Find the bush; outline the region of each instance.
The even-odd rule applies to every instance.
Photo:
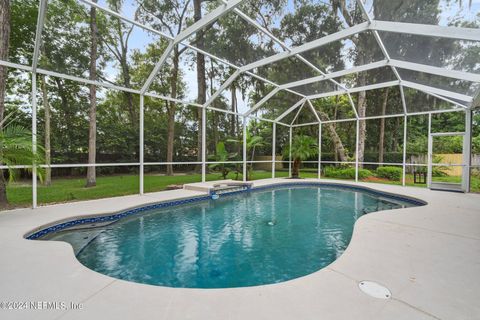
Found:
[[[385,178],[389,180],[391,180],[398,181],[402,175],[403,171],[403,169],[398,167],[393,167],[386,166],[382,167],[378,167],[376,170],[376,174],[378,177]]]
[[[355,168],[341,168],[329,167],[325,167],[325,177],[344,179],[354,179],[355,177]],[[368,177],[372,175],[372,171],[365,169],[361,169],[359,168],[358,176],[360,180]]]

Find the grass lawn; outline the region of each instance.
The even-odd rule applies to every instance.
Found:
[[[75,178],[54,178],[51,186],[47,187],[40,184],[38,186],[38,203],[43,204],[102,198],[127,195],[138,193],[139,187],[139,179],[138,175],[115,175],[111,176],[97,176],[97,186],[92,188],[85,188],[85,178],[81,177]],[[145,192],[152,192],[165,190],[168,185],[201,182],[201,175],[196,173],[189,173],[172,176],[167,176],[156,174],[145,174]],[[7,196],[12,207],[19,207],[31,205],[32,195],[30,183],[20,182],[16,182],[8,185],[7,190]],[[402,181],[394,181],[373,177],[369,177],[363,181],[400,185]],[[252,175],[252,180],[270,178],[272,173],[265,171],[254,171]],[[305,169],[301,171],[301,177],[308,178],[316,178],[317,174],[316,170]],[[473,192],[480,192],[480,178],[476,177],[472,177],[471,186]],[[426,187],[426,184],[413,184],[413,175],[406,175],[406,184],[410,186]],[[221,180],[223,178],[217,173],[212,173],[207,175],[207,181]],[[458,177],[450,177],[435,178],[437,181],[454,182],[458,182]],[[288,171],[276,171],[276,177],[288,177]],[[235,175],[232,172],[227,178],[235,179]]]
[[[61,202],[103,198],[116,196],[120,196],[138,193],[139,187],[139,179],[138,175],[115,175],[111,176],[97,176],[97,186],[92,188],[85,188],[85,177],[65,178],[54,178],[51,185],[47,187],[39,183],[37,192],[39,204],[55,203]],[[144,187],[145,192],[152,192],[165,190],[168,185],[201,182],[201,174],[193,173],[171,176],[167,176],[156,174],[146,174]],[[8,184],[7,191],[7,196],[11,205],[14,207],[31,205],[32,197],[31,184],[24,181]],[[271,177],[271,173],[264,171],[255,171],[251,179],[263,179]],[[207,181],[220,180],[223,178],[217,173],[212,173],[207,175]],[[288,172],[277,172],[277,177],[284,177],[288,176]],[[227,177],[234,180],[235,174],[231,174]]]

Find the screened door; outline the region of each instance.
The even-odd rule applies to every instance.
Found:
[[[428,186],[432,189],[450,191],[465,192],[466,188],[465,181],[465,173],[464,140],[464,132],[454,132],[452,133],[432,133],[429,138],[428,180]]]

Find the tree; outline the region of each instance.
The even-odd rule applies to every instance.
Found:
[[[360,33],[350,38],[355,45],[356,50],[352,52],[357,65],[364,65],[374,60],[374,55],[376,51],[371,49],[377,46],[368,33]],[[357,10],[356,3],[353,7],[349,8],[347,2],[342,0],[330,0],[333,6],[335,11],[340,11],[346,24],[351,27],[363,21],[361,14],[361,10]],[[359,120],[357,160],[361,163],[364,162],[365,143],[366,135],[366,120]],[[356,103],[358,117],[365,118],[367,105],[366,91],[359,91],[357,98],[357,105]],[[365,86],[367,81],[367,73],[358,73],[356,81],[356,85],[360,87]]]
[[[120,74],[119,72],[120,81],[125,88],[132,88],[131,79],[131,67],[128,61],[129,46],[128,45],[134,26],[127,24],[118,18],[109,16],[105,30],[102,30],[102,38],[103,42],[113,58],[117,61],[120,67]],[[134,98],[132,92],[121,92],[124,96],[132,128],[138,128],[137,114],[134,105]],[[124,0],[108,0],[108,4],[111,9],[116,12],[120,12],[121,8],[124,3]]]
[[[385,132],[385,118],[381,118],[380,120],[379,141],[379,151],[378,162],[383,164],[384,160],[384,152]],[[386,109],[388,101],[389,89],[390,88],[386,88],[384,91],[384,95],[383,99],[381,115],[384,116],[386,113]]]
[[[346,109],[351,110],[349,99],[345,97],[337,97],[329,97],[321,99],[317,99],[312,102],[322,122],[327,122],[322,125],[326,128],[328,134],[324,137],[323,141],[329,142],[333,145],[334,153],[334,157],[342,162],[348,161],[348,154],[343,142],[341,134],[345,133],[341,131],[339,126],[329,120],[335,120],[340,113],[339,109],[344,110]],[[348,114],[347,118],[355,116]]]
[[[237,153],[230,153],[226,150],[224,142],[218,142],[216,146],[216,151],[214,155],[209,156],[210,160],[217,162],[213,164],[209,165],[209,168],[213,170],[218,170],[221,174],[223,179],[227,179],[228,174],[238,166],[235,164],[231,164],[225,163],[233,160],[237,157]],[[237,169],[237,178],[239,172]]]
[[[44,183],[47,186],[51,185],[51,166],[50,168],[51,160],[51,109],[48,97],[47,86],[47,77],[42,75],[41,79],[42,99],[43,100],[44,112],[45,131],[44,138],[45,161],[45,165],[47,165],[45,176]]]
[[[6,116],[0,123],[0,162],[8,167],[9,180],[14,181],[16,174],[16,170],[13,166],[22,165],[26,165],[34,167],[43,162],[43,159],[41,151],[43,151],[41,146],[37,145],[37,152],[33,152],[31,134],[31,132],[20,126],[12,124],[15,121],[7,122],[10,116]],[[0,207],[4,208],[8,206],[8,201],[5,187],[0,190],[1,201],[0,202]],[[38,170],[38,176],[41,180],[43,175],[41,170]],[[27,171],[31,172],[32,168],[26,168]]]
[[[0,59],[8,62],[9,50],[10,28],[10,0],[0,0]],[[5,98],[7,79],[7,66],[0,66],[0,123],[3,123],[4,116],[5,110]],[[4,206],[8,203],[6,193],[6,182],[4,176],[3,170],[1,170],[0,179],[0,206]],[[4,158],[1,153],[0,157]]]
[[[262,136],[253,135],[250,131],[251,130],[247,130],[246,144],[247,154],[247,155],[250,154],[250,161],[254,161],[255,157],[255,152],[257,148],[261,147],[265,144],[264,140]],[[253,164],[252,162],[248,165],[247,166],[248,170],[247,171],[247,175],[246,179],[249,180],[251,179],[251,174],[253,170]]]
[[[196,58],[197,82],[197,103],[201,105],[205,104],[206,100],[206,79],[205,56],[201,53],[197,51]],[[193,0],[194,8],[194,22],[199,21],[202,17],[202,0]],[[199,129],[197,132],[197,161],[201,162],[202,158],[203,149],[202,146],[202,133]],[[202,29],[201,31],[196,33],[196,45],[201,48],[205,47],[204,46],[204,33]],[[200,129],[202,121],[203,112],[201,108],[197,108],[197,118],[198,126]]]
[[[92,84],[90,86],[90,95],[89,126],[88,161],[89,165],[96,164],[96,107],[97,102],[96,91],[96,85]],[[96,9],[93,5],[90,9],[90,29],[91,35],[90,58],[90,68],[89,79],[96,82],[97,70],[96,66],[97,62],[98,31],[97,22]],[[90,166],[87,169],[87,178],[86,187],[91,187],[96,186],[96,166]],[[98,0],[92,0],[95,2]]]
[[[291,156],[290,160],[293,159],[292,178],[299,178],[299,170],[301,163],[311,157],[315,156],[318,152],[318,147],[317,143],[315,139],[309,136],[303,135],[297,135],[293,138],[291,147],[285,150],[285,156]]]
[[[45,141],[45,158],[47,166],[52,161],[79,163],[87,160],[87,149],[89,129],[88,117],[89,103],[88,93],[89,89],[80,83],[56,77],[40,75],[41,98],[43,109],[39,109],[39,117],[38,136],[43,134]],[[43,69],[55,71],[74,76],[84,77],[89,72],[90,62],[90,45],[89,14],[81,4],[74,0],[67,0],[59,2],[49,2],[41,39],[39,67]],[[27,0],[22,0],[21,8],[17,9],[16,18],[29,23],[35,24],[36,11],[25,13],[26,9],[33,5],[35,9],[38,5],[37,1]],[[105,61],[97,59],[97,75],[101,73]],[[47,168],[44,183],[49,184],[50,168]],[[27,30],[32,29],[29,40],[34,38],[35,27],[30,25]],[[29,50],[16,50],[24,56],[29,57]],[[13,35],[13,39],[22,39],[25,35]],[[17,58],[21,61],[26,58]],[[67,170],[56,170],[58,172]],[[76,169],[67,169],[71,171]],[[101,53],[101,49],[97,50]]]
[[[154,27],[167,31],[173,37],[179,34],[183,29],[186,22],[188,10],[191,0],[167,0],[160,3],[153,0],[145,0],[141,5],[139,12],[144,21],[153,23]],[[170,95],[173,99],[177,99],[179,92],[179,87],[180,75],[179,70],[180,56],[188,47],[180,48],[176,44],[173,49],[171,62]],[[174,141],[175,133],[175,124],[176,102],[172,100],[168,102],[167,111],[168,118],[167,127],[167,157],[166,161],[170,163],[173,162]],[[173,165],[168,164],[166,174],[173,175]]]

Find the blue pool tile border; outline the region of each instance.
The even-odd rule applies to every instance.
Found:
[[[211,200],[211,195],[203,196],[174,200],[162,202],[126,210],[113,214],[94,217],[80,218],[47,227],[29,234],[24,238],[31,240],[35,240],[43,237],[48,234],[53,233],[76,226],[88,224],[111,222],[115,222],[121,219],[142,213],[146,211],[163,208],[167,208],[187,204],[203,201]],[[375,190],[366,187],[332,183],[316,182],[287,182],[285,183],[274,184],[229,192],[222,193],[221,198],[254,191],[259,191],[278,188],[298,186],[299,187],[307,187],[311,186],[316,187],[320,186],[347,189],[354,191],[361,191],[367,193],[384,197],[388,199],[396,200],[408,203],[417,206],[422,206],[427,204],[426,202],[412,198]]]

